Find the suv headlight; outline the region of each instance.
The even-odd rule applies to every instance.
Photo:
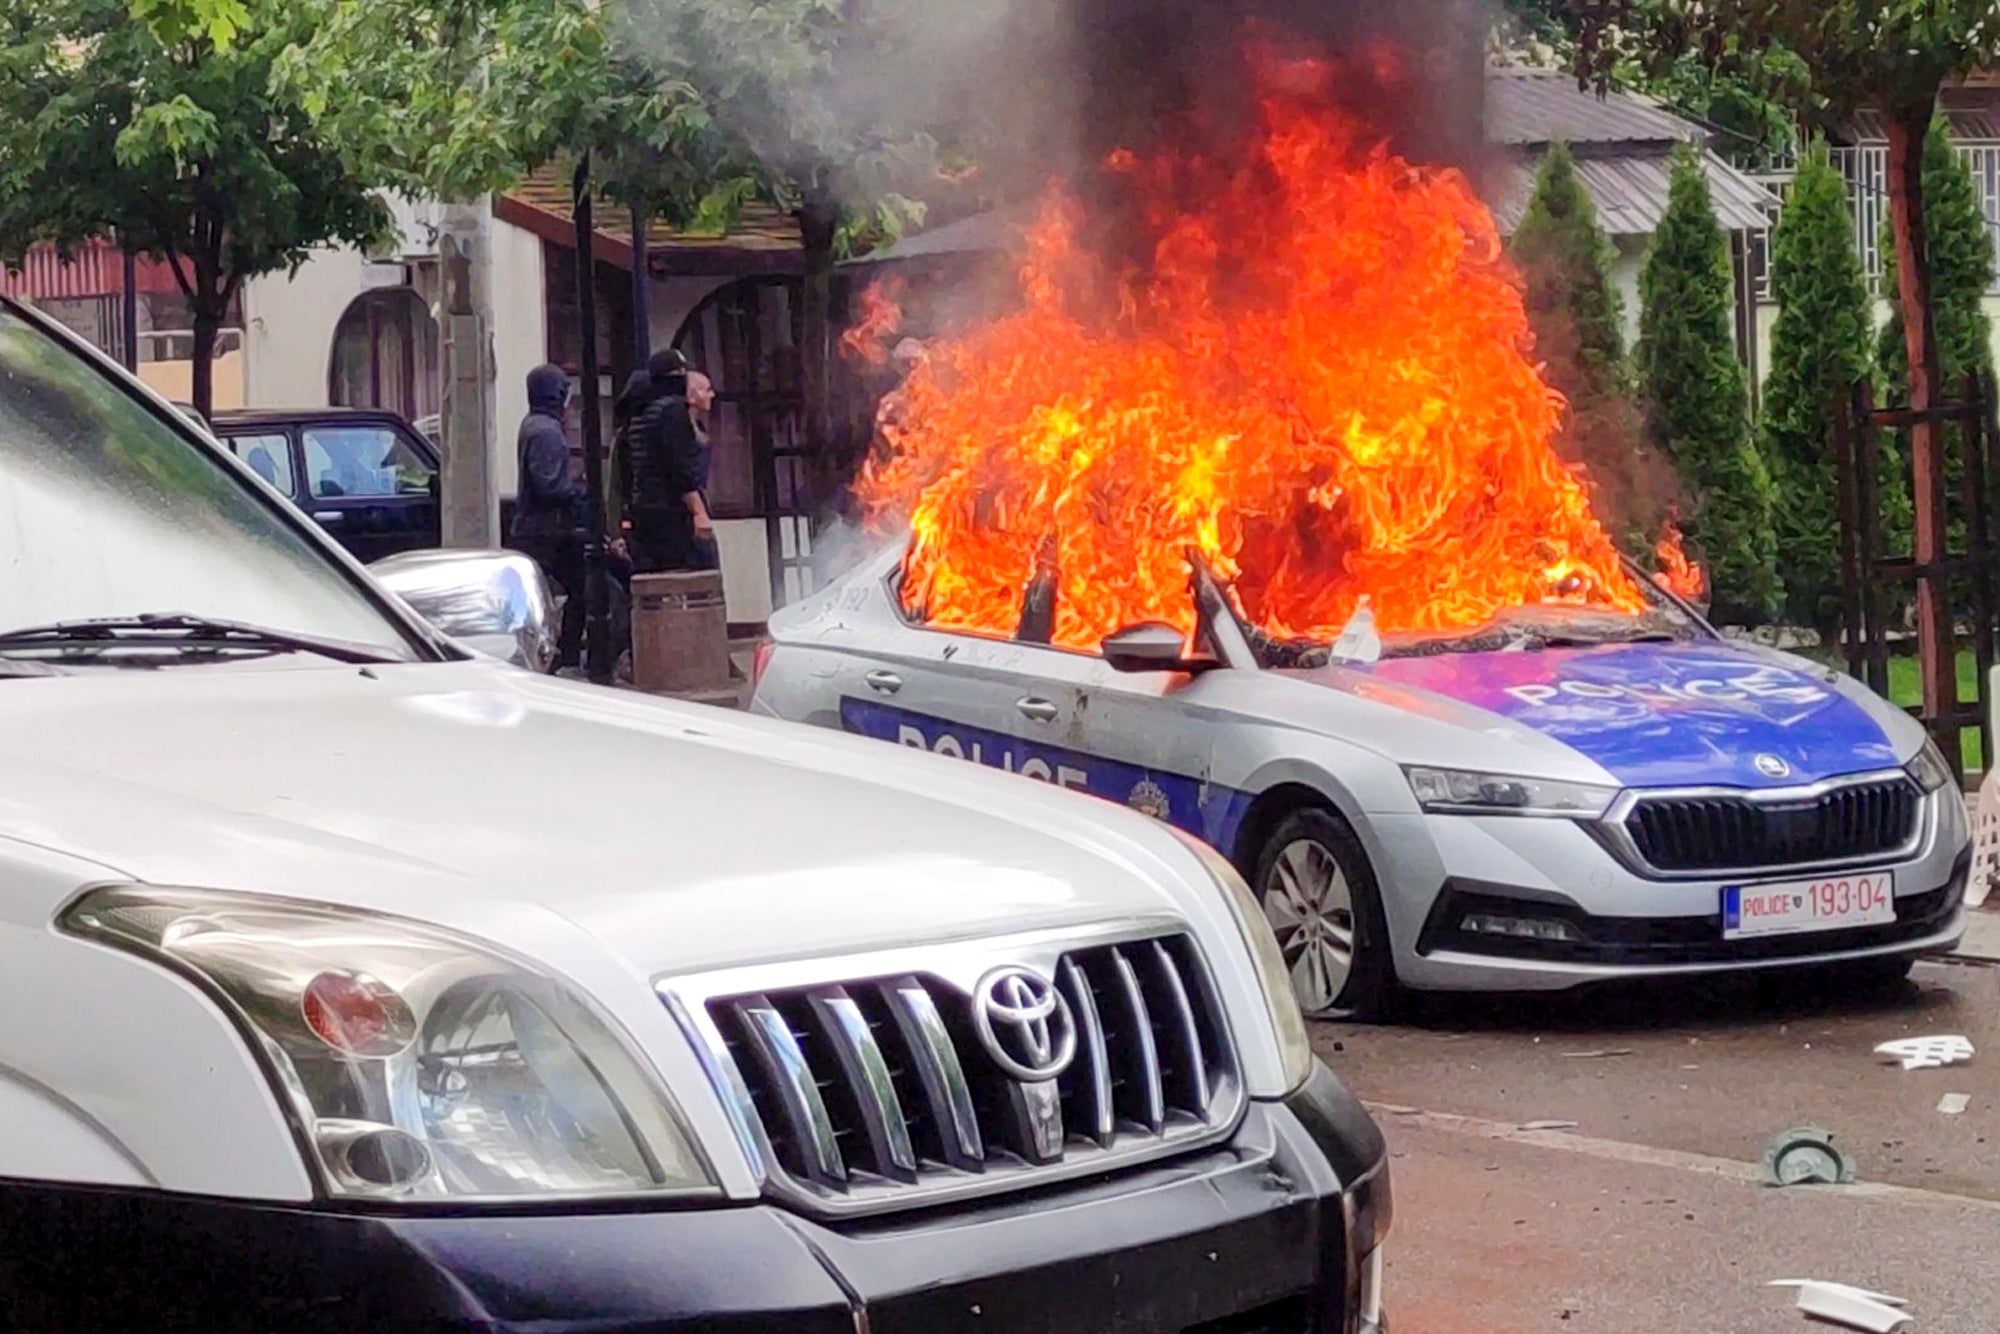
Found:
[[[431,926],[362,912],[234,893],[126,886],[89,891],[60,915],[60,929],[172,968],[203,986],[236,1019],[287,1104],[329,1195],[415,1201],[532,1199],[712,1189],[712,1175],[664,1089],[607,1018],[562,981],[483,945]]]
[[[1232,913],[1252,959],[1276,1037],[1288,1093],[1303,1085],[1312,1073],[1314,1055],[1283,952],[1252,889],[1228,859],[1210,845],[1179,829],[1167,827],[1202,860]]]
[[[1922,791],[1927,794],[1934,792],[1951,782],[1953,777],[1949,764],[1934,740],[1927,739],[1923,746],[1906,766],[1906,770]]]
[[[1430,813],[1488,814],[1555,817],[1589,820],[1601,817],[1619,793],[1616,787],[1492,773],[1407,765],[1404,773],[1422,809]]]

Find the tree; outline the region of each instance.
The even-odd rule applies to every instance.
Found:
[[[1595,208],[1579,179],[1568,147],[1556,144],[1545,158],[1523,217],[1508,246],[1524,280],[1526,304],[1545,381],[1566,399],[1567,407],[1557,445],[1566,461],[1582,467],[1592,487],[1594,509],[1630,550],[1644,552],[1679,498],[1671,470],[1647,444],[1631,395],[1620,297],[1610,274],[1616,250],[1599,229]]]
[[[1776,613],[1783,591],[1777,576],[1770,476],[1749,432],[1746,375],[1733,349],[1731,270],[1726,240],[1713,212],[1705,170],[1698,152],[1685,145],[1676,152],[1668,208],[1658,228],[1641,280],[1642,314],[1638,358],[1642,400],[1649,437],[1673,459],[1695,507],[1689,533],[1709,567],[1717,616],[1757,624]]]
[[[1552,146],[1538,172],[1532,196],[1508,247],[1526,282],[1526,305],[1541,348],[1554,341],[1574,350],[1564,364],[1554,367],[1553,386],[1575,402],[1579,399],[1617,393],[1624,387],[1626,375],[1622,304],[1609,274],[1616,251],[1598,227],[1595,208],[1576,174],[1573,157],[1565,144]]]
[[[1969,167],[1952,144],[1944,118],[1939,117],[1927,136],[1921,174],[1925,213],[1929,221],[1929,252],[1934,311],[1933,318],[1942,379],[1947,392],[1956,397],[1957,385],[1965,374],[1992,368],[1992,324],[1983,303],[1995,277],[1994,238]],[[1885,275],[1885,294],[1891,303],[1892,317],[1882,332],[1877,359],[1890,386],[1908,383],[1907,343],[1894,271]]]
[[[1866,372],[1872,317],[1870,296],[1855,246],[1846,182],[1831,164],[1823,145],[1815,144],[1793,181],[1773,242],[1773,288],[1779,311],[1773,336],[1762,423],[1764,447],[1778,498],[1776,516],[1791,617],[1830,638],[1841,620],[1841,584],[1837,463],[1833,426],[1839,404]]]
[[[188,304],[193,334],[193,399],[204,414],[213,408],[213,353],[221,324],[246,279],[299,265],[313,247],[329,241],[372,244],[389,228],[389,212],[295,103],[271,87],[272,62],[292,39],[287,10],[240,11],[221,42],[206,27],[177,28],[132,22],[124,0],[0,0],[0,253],[15,262],[37,242],[69,248],[114,232],[123,247],[167,262]]]
[[[1694,51],[1711,67],[1736,70],[1761,61],[1775,47],[1795,55],[1810,79],[1802,109],[1843,118],[1866,106],[1879,110],[1885,118],[1891,219],[1896,249],[1896,287],[1903,323],[1910,409],[1926,414],[1935,404],[1941,367],[1933,328],[1928,231],[1920,169],[1924,146],[1944,83],[2000,61],[2000,7],[1991,0],[1510,0],[1554,20],[1573,37],[1579,75],[1603,84],[1622,60],[1658,70]],[[1934,565],[1943,554],[1944,458],[1940,433],[1921,417],[1911,433],[1915,557],[1920,567]],[[1938,717],[1952,704],[1955,687],[1947,659],[1948,615],[1935,580],[1919,582],[1918,638],[1925,668],[1923,708],[1928,716]]]

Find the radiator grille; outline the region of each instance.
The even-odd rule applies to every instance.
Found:
[[[1228,1030],[1198,952],[1186,936],[1172,935],[1067,950],[1025,982],[1051,1004],[1044,1051],[1069,1037],[1074,1054],[1052,1079],[1026,1080],[1004,1068],[978,1022],[986,978],[965,987],[921,971],[708,997],[702,1005],[748,1126],[782,1178],[820,1199],[892,1206],[948,1189],[968,1194],[1028,1185],[1048,1176],[1108,1168],[1121,1162],[1192,1147],[1231,1127],[1243,1100]]]
[[[1920,796],[1913,783],[1898,777],[1836,788],[1813,796],[1775,801],[1726,796],[1641,796],[1624,823],[1638,853],[1649,865],[1664,871],[1771,869],[1868,858],[1898,851],[1912,843],[1918,828]]]

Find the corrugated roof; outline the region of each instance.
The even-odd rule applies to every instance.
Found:
[[[847,268],[1001,251],[1011,248],[1020,240],[1026,215],[1008,211],[992,211],[975,215],[906,237],[894,244],[849,262]]]
[[[1602,97],[1579,88],[1573,75],[1560,71],[1514,67],[1488,69],[1485,100],[1486,136],[1489,143],[1519,147],[1540,146],[1561,142],[1575,146],[1657,144],[1704,139],[1701,128],[1644,98],[1618,92]]]
[[[755,202],[745,205],[736,224],[723,234],[686,232],[654,221],[647,229],[648,249],[668,255],[744,255],[786,257],[802,253],[802,240],[796,217],[774,206]],[[573,245],[574,222],[571,168],[552,164],[537,170],[519,185],[496,199],[495,215],[539,233],[558,244]],[[631,267],[630,211],[594,193],[594,221],[600,260]]]
[[[1948,107],[1944,108],[1951,135],[1961,142],[1986,141],[2000,141],[2000,111],[1981,107]],[[1878,111],[1864,110],[1852,117],[1846,128],[1856,143],[1885,142],[1887,137],[1884,119]]]
[[[1577,159],[1577,176],[1597,209],[1600,226],[1611,236],[1651,235],[1664,215],[1669,197],[1672,163],[1666,154]],[[1711,154],[1704,154],[1715,215],[1725,230],[1757,230],[1768,226],[1778,200],[1770,192]],[[1494,210],[1503,234],[1511,234],[1525,212],[1539,162],[1539,154],[1514,165]]]

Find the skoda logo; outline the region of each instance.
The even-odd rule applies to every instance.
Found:
[[[1773,754],[1761,753],[1754,757],[1753,764],[1756,770],[1763,776],[1774,779],[1781,779],[1790,775],[1792,767],[1783,759]]]
[[[1003,1072],[1023,1082],[1036,1083],[1053,1079],[1066,1069],[1075,1054],[1076,1034],[1073,1017],[1066,1000],[1051,982],[1023,966],[1009,965],[991,970],[981,978],[974,989],[972,1010],[976,1031],[990,1056]]]

